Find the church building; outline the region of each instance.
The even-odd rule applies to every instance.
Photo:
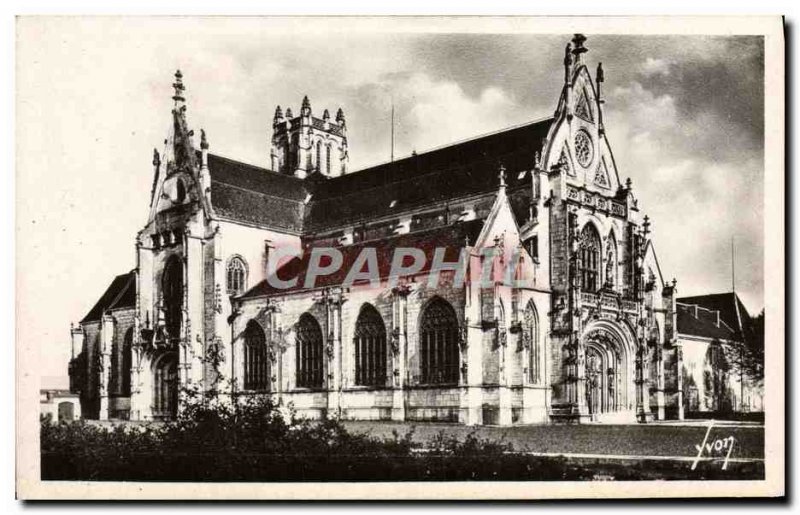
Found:
[[[681,320],[707,320],[678,299],[677,281],[665,281],[655,253],[652,225],[636,198],[631,180],[621,180],[605,130],[602,64],[590,72],[584,36],[578,34],[565,46],[562,88],[553,116],[363,170],[350,170],[345,111],[315,110],[307,97],[297,112],[276,108],[263,168],[212,154],[206,132],[190,130],[182,73],[175,73],[173,127],[164,153],[155,152],[148,222],[136,236],[136,268],[116,277],[91,311],[72,330],[71,389],[79,394],[84,418],[165,420],[179,413],[184,388],[216,389],[235,398],[267,394],[306,417],[338,416],[346,419],[436,421],[498,425],[570,422],[644,422],[683,417],[688,408],[682,346],[690,344],[692,330],[682,334]],[[718,337],[735,346],[735,333],[719,329],[695,336],[705,344]]]

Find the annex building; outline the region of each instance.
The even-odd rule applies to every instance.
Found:
[[[657,260],[650,220],[643,213],[630,180],[621,181],[603,123],[603,66],[592,75],[586,61],[585,37],[576,34],[564,53],[564,85],[551,117],[363,170],[349,170],[346,114],[315,111],[306,97],[298,111],[275,109],[268,163],[260,167],[213,155],[204,131],[196,138],[189,125],[181,72],[175,73],[173,125],[165,154],[154,153],[149,219],[136,238],[136,268],[115,278],[89,313],[72,330],[71,389],[80,394],[83,417],[149,420],[174,417],[180,408],[182,387],[215,388],[234,396],[270,395],[308,417],[335,415],[354,419],[431,420],[500,425],[556,422],[637,421],[683,417],[688,410],[757,409],[749,380],[720,366],[742,343],[741,322],[750,318],[735,294],[715,307],[709,298],[679,299],[677,281],[666,281]],[[398,276],[391,266],[400,249],[417,249],[399,260],[405,273]],[[735,306],[740,326],[734,326],[728,305]],[[315,267],[322,270],[310,284],[307,273]],[[488,271],[489,280],[476,280],[476,271]],[[372,276],[352,278],[364,266]]]

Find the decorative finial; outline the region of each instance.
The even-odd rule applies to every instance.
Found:
[[[200,147],[202,150],[206,150],[210,147],[207,140],[206,133],[204,129],[201,129],[201,140]]]
[[[279,104],[278,106],[277,104],[274,116],[274,123],[278,123],[279,121],[283,119],[283,113],[281,108]]]
[[[172,99],[177,103],[186,101],[183,95],[185,88],[182,81],[183,76],[180,70],[177,70],[175,74],[175,82],[173,83],[173,87],[175,91]]]
[[[602,62],[600,62],[597,67],[596,76],[596,80],[599,84],[600,83],[604,82],[604,73],[602,65]]]
[[[676,277],[675,279],[673,276],[672,283],[672,287],[675,288],[677,283]]]
[[[160,164],[160,156],[158,151],[154,147],[153,154],[153,159],[152,163],[154,167],[158,167]]]
[[[323,113],[323,120],[327,120],[326,121],[330,119],[330,115],[328,109],[325,109]]]
[[[625,183],[627,191],[632,189],[632,181],[630,177],[628,177]]]
[[[286,114],[287,119],[291,120],[293,117],[293,113],[291,108],[289,107],[287,107]]]
[[[340,124],[340,125],[344,125],[345,123],[345,116],[343,111],[340,107],[337,111],[336,118],[336,122]]]
[[[301,107],[301,116],[310,116],[311,112],[311,107],[310,102],[308,96],[304,96]]]
[[[643,224],[643,228],[645,236],[647,236],[650,232],[650,226],[651,224],[648,215],[645,215],[644,218]]]
[[[506,171],[505,167],[501,164],[499,168],[499,175],[500,189],[505,189],[506,185]]]
[[[576,57],[576,62],[580,61],[582,54],[589,50],[584,47],[584,43],[587,39],[583,34],[579,34],[579,33],[574,35],[572,42],[574,46],[572,52]]]

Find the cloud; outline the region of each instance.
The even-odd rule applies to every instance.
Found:
[[[641,66],[641,73],[646,76],[661,75],[668,76],[670,72],[670,63],[664,59],[655,59],[649,56]]]
[[[425,72],[387,74],[379,81],[359,87],[353,95],[361,99],[355,106],[354,118],[372,121],[367,125],[349,124],[349,130],[354,133],[353,141],[360,142],[351,151],[353,169],[359,169],[371,164],[386,161],[389,156],[392,102],[395,109],[395,156],[407,155],[414,151],[421,152],[434,147],[447,144],[524,121],[526,117],[513,97],[497,86],[489,85],[475,96],[469,95],[457,82],[434,79]]]

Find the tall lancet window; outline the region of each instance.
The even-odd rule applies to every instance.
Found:
[[[355,361],[355,385],[372,386],[385,386],[387,376],[387,340],[386,329],[381,316],[373,306],[365,305],[361,310],[357,320],[354,339]]]
[[[429,303],[421,315],[420,324],[421,384],[454,384],[458,382],[459,372],[458,368],[459,354],[458,343],[459,333],[458,324],[455,312],[450,304],[441,298],[437,298]]]
[[[244,337],[244,390],[267,391],[269,383],[269,376],[266,339],[262,327],[256,322],[252,320],[246,326]]]
[[[332,151],[331,144],[327,144],[326,147],[326,174],[329,175],[331,174],[331,155]]]
[[[322,172],[322,143],[321,141],[317,141],[316,146],[316,158],[315,162],[316,170],[320,172]]]
[[[581,274],[581,286],[583,291],[594,292],[599,289],[600,253],[601,249],[600,238],[593,224],[587,223],[581,232],[580,240]]]
[[[528,382],[535,384],[539,384],[543,381],[542,370],[542,359],[543,359],[538,327],[538,318],[535,306],[531,300],[526,307],[524,315],[523,337],[525,341],[525,346],[528,350]]]
[[[323,340],[321,328],[315,318],[308,313],[304,313],[300,318],[296,328],[296,386],[303,388],[321,388],[323,384]]]
[[[606,288],[613,289],[617,289],[618,283],[617,273],[618,261],[616,240],[613,232],[609,235],[607,247],[605,265],[605,280],[604,284]]]
[[[246,264],[243,259],[237,256],[233,256],[229,261],[227,267],[226,289],[229,295],[238,295],[244,292],[246,288],[247,272]]]
[[[180,334],[182,319],[183,291],[183,265],[181,259],[173,254],[167,261],[162,277],[162,284],[163,304],[165,328],[167,333],[170,338],[180,338]]]

